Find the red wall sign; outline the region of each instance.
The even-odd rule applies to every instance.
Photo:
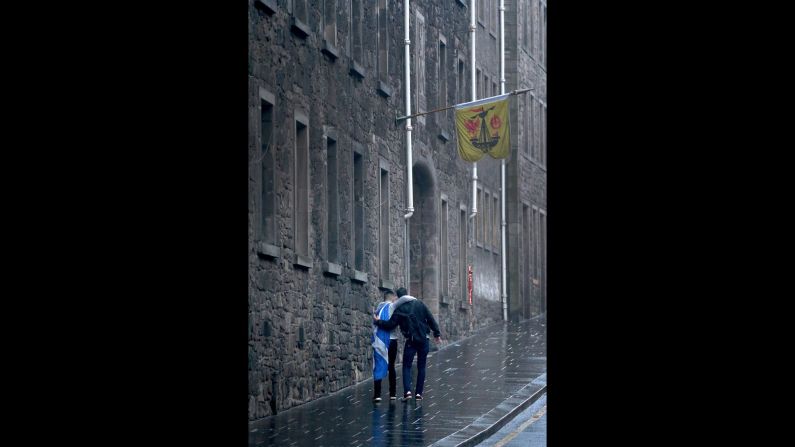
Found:
[[[473,276],[472,265],[468,266],[468,288],[469,304],[472,305],[472,300],[473,280]]]

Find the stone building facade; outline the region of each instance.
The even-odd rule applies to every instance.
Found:
[[[460,160],[456,151],[452,111],[429,114],[412,120],[414,215],[406,222],[406,126],[394,120],[405,112],[403,2],[382,0],[249,0],[249,420],[260,419],[372,377],[371,310],[382,298],[382,289],[406,286],[427,304],[439,321],[444,339],[455,341],[479,328],[502,320],[499,227],[499,161],[486,157],[478,163],[479,191],[478,217],[469,219],[472,202],[471,164]],[[467,1],[411,1],[412,113],[471,100]],[[513,247],[525,240],[511,207],[524,202],[545,210],[545,167],[523,154],[522,108],[511,106],[512,154],[508,165],[509,277],[510,317],[521,318],[543,311],[543,295],[522,289],[525,277],[515,287],[512,268],[526,253]],[[478,98],[499,94],[498,0],[485,0],[483,5],[495,8],[491,19],[486,8],[477,30]],[[506,1],[506,90],[527,86],[545,85],[545,72],[530,53],[515,52],[516,38],[508,39],[512,22],[525,17],[510,10],[517,5]],[[473,304],[467,300],[466,267],[473,266]],[[514,304],[513,288],[521,288]]]
[[[506,171],[508,242],[507,282],[509,313],[509,319],[527,318],[545,312],[546,306],[547,199],[546,195],[547,147],[546,113],[547,107],[547,86],[546,77],[547,67],[546,34],[547,0],[542,0],[506,1],[506,90],[532,88],[531,92],[520,96],[511,103],[512,124],[516,124],[521,130],[511,142],[512,161],[507,164]]]

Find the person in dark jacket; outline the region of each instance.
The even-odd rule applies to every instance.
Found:
[[[403,365],[402,370],[404,393],[403,401],[406,401],[412,397],[411,388],[411,369],[415,354],[417,354],[417,366],[418,370],[417,385],[414,398],[421,401],[426,371],[426,361],[429,350],[429,333],[433,331],[434,340],[437,344],[441,343],[439,326],[429,310],[422,301],[408,295],[406,289],[402,287],[396,290],[399,299],[390,319],[386,320],[381,320],[378,315],[374,316],[375,324],[382,329],[390,330],[398,325],[406,340],[404,345],[402,361]]]

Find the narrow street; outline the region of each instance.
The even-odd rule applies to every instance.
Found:
[[[249,446],[279,446],[403,446],[454,445],[476,436],[486,427],[494,425],[523,403],[539,398],[544,391],[546,367],[546,329],[543,317],[516,323],[500,323],[483,329],[467,339],[449,345],[429,355],[424,400],[372,402],[373,383],[371,379],[328,396],[249,424]],[[402,393],[400,371],[398,367],[398,394]]]

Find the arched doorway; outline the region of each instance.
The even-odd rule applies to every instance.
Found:
[[[420,159],[413,165],[413,181],[414,215],[409,219],[410,261],[410,295],[421,298],[435,316],[438,316],[439,288],[439,220],[437,184],[434,170],[427,161]]]

